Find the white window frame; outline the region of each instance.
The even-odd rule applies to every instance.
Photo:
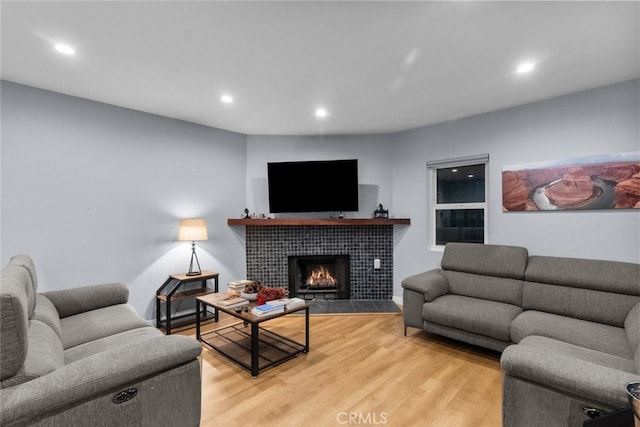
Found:
[[[427,169],[428,183],[427,187],[431,193],[428,198],[429,204],[428,212],[429,234],[428,240],[431,250],[440,251],[444,251],[444,245],[437,245],[436,240],[437,210],[466,209],[483,209],[484,213],[484,233],[483,237],[484,243],[488,243],[488,210],[489,188],[488,184],[489,180],[489,154],[478,155],[427,162]],[[437,169],[443,169],[473,165],[484,164],[485,168],[485,182],[484,191],[485,195],[484,202],[464,203],[437,203]]]

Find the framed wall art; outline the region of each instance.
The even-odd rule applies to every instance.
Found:
[[[521,211],[552,211],[575,210],[616,209],[640,209],[640,151],[622,153],[606,154],[536,163],[523,164],[503,167],[502,178],[503,212]]]

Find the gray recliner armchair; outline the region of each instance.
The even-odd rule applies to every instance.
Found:
[[[183,336],[165,336],[139,315],[128,303],[128,288],[118,283],[89,286],[38,294],[35,266],[29,256],[19,254],[2,269],[0,287],[0,426],[27,425],[45,426],[76,425],[111,426],[143,425],[166,426],[199,426],[201,406],[200,345],[195,339]]]

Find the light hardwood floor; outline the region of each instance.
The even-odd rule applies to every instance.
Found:
[[[498,353],[463,344],[411,328],[404,337],[402,314],[357,314],[353,315],[310,315],[310,351],[282,364],[264,371],[255,379],[246,371],[216,352],[205,347],[201,356],[202,376],[202,427],[338,426],[376,426],[495,427],[501,425],[501,375]],[[304,338],[304,317],[291,315],[265,322],[263,326],[302,342]],[[222,313],[220,322],[207,325],[205,330],[231,323],[236,320]],[[195,337],[195,330],[191,328],[178,333]]]

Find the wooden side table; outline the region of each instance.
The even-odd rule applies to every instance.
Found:
[[[160,288],[156,291],[156,327],[163,327],[167,335],[171,335],[172,325],[172,321],[176,321],[187,317],[194,316],[198,306],[194,308],[193,313],[188,313],[176,316],[172,315],[171,308],[173,302],[178,302],[187,299],[195,299],[195,297],[218,292],[218,283],[219,273],[205,270],[199,275],[189,276],[185,274],[174,274],[170,275]],[[199,282],[201,287],[189,289],[186,285],[195,282]],[[218,310],[214,309],[214,320],[218,322]],[[162,313],[162,304],[165,308],[165,317],[163,322],[161,317]],[[213,288],[206,286],[209,279],[213,282]],[[195,322],[195,318],[190,322],[184,322],[184,324]],[[203,316],[206,317],[206,308],[205,306]]]

